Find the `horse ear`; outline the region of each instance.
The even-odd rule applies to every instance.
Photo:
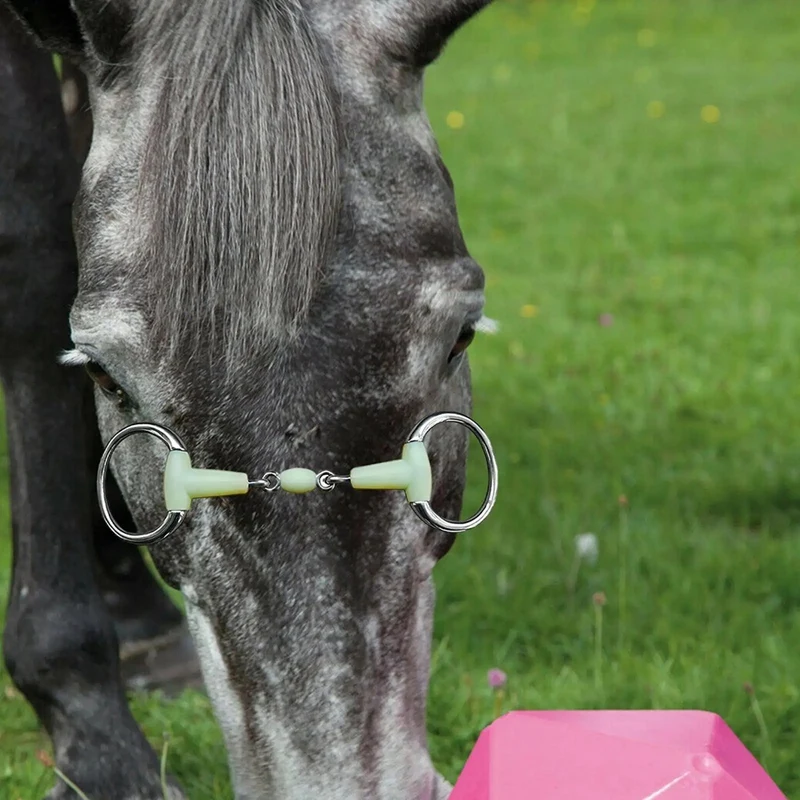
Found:
[[[480,11],[490,4],[493,0],[436,0],[428,6],[425,22],[443,41],[451,37],[457,30]]]
[[[470,19],[493,1],[491,0],[416,0],[405,5],[398,5],[395,19],[402,28],[404,35],[395,39],[404,38],[409,51],[409,60],[427,65],[437,57],[453,34]]]
[[[94,58],[106,63],[114,63],[119,59],[122,43],[129,29],[132,15],[128,6],[128,0],[0,0],[11,9],[42,46],[49,50],[81,60]]]

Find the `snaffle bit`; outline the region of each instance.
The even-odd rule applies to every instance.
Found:
[[[297,494],[315,490],[330,491],[340,484],[349,483],[353,489],[403,490],[412,509],[420,519],[433,528],[450,533],[460,533],[474,528],[487,518],[496,500],[498,487],[498,469],[491,443],[483,429],[471,418],[455,412],[443,412],[427,417],[416,426],[403,445],[401,459],[353,468],[348,475],[338,475],[326,470],[318,473],[306,468],[292,468],[279,472],[267,472],[260,478],[252,481],[246,473],[193,468],[186,446],[180,437],[168,428],[154,423],[135,423],[119,431],[109,441],[98,465],[97,490],[101,511],[105,522],[116,535],[127,542],[141,545],[156,542],[170,535],[183,523],[193,499],[246,494],[252,489],[273,492],[279,489]],[[163,522],[154,530],[143,533],[132,533],[119,526],[111,512],[106,490],[106,478],[112,455],[121,442],[136,433],[147,433],[159,439],[169,449],[164,470],[164,496],[167,513]],[[488,487],[483,503],[475,515],[462,522],[447,520],[437,514],[430,505],[432,490],[432,472],[424,439],[435,426],[450,422],[459,424],[470,430],[477,438],[486,461],[488,472]]]

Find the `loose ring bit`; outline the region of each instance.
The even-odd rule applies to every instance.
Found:
[[[166,428],[152,423],[136,423],[117,432],[108,442],[99,463],[97,478],[97,492],[102,516],[109,528],[120,538],[130,543],[141,545],[151,543],[166,537],[175,531],[183,521],[186,514],[185,510],[168,510],[164,521],[155,529],[146,533],[131,533],[118,525],[111,512],[106,490],[106,479],[111,457],[122,441],[137,433],[147,433],[156,437],[168,447],[170,452],[179,452],[186,453],[185,445],[177,434]]]
[[[487,518],[496,500],[498,485],[498,470],[491,444],[483,429],[469,417],[453,412],[444,412],[427,417],[415,427],[403,447],[401,459],[353,468],[348,475],[337,475],[327,470],[317,473],[310,469],[292,468],[279,472],[268,472],[256,480],[250,480],[245,473],[220,470],[199,469],[192,467],[190,457],[180,437],[169,429],[153,423],[137,423],[121,430],[107,443],[98,469],[97,488],[102,515],[111,530],[125,541],[136,544],[148,544],[164,538],[176,530],[183,521],[193,499],[198,498],[247,494],[252,488],[272,493],[280,489],[290,493],[301,494],[317,489],[327,492],[344,483],[349,483],[353,489],[403,490],[413,511],[429,526],[448,533],[460,533],[474,528]],[[147,533],[134,534],[120,527],[111,514],[106,491],[106,477],[112,454],[123,440],[136,433],[147,433],[156,437],[168,447],[163,483],[167,516],[159,527]],[[486,460],[488,472],[488,488],[482,505],[476,514],[462,522],[445,519],[434,512],[430,504],[432,493],[432,471],[424,440],[434,427],[449,421],[465,426],[477,437]]]
[[[498,468],[490,440],[481,427],[469,417],[453,412],[443,412],[429,417],[419,423],[409,437],[408,442],[423,442],[428,433],[439,424],[453,422],[464,426],[476,436],[481,447],[486,462],[488,473],[488,483],[486,495],[480,508],[473,516],[462,522],[458,522],[445,519],[432,510],[429,500],[414,501],[410,503],[412,510],[427,524],[441,531],[451,533],[461,533],[476,527],[488,517],[496,501],[498,489]]]

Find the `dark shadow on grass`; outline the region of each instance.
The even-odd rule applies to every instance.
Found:
[[[749,531],[754,534],[781,535],[794,533],[800,525],[800,480],[792,480],[785,478],[773,483],[754,483],[747,486],[721,486],[716,496],[712,493],[705,508],[699,509],[701,517],[712,517],[716,520],[726,520],[734,526]]]

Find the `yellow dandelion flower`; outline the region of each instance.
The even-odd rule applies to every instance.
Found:
[[[506,64],[500,64],[494,69],[493,76],[496,82],[507,82],[511,76],[512,72],[511,68]]]
[[[521,307],[520,311],[520,315],[525,318],[533,318],[537,316],[539,312],[538,306],[531,304],[526,304]]]
[[[700,115],[703,122],[711,124],[718,122],[721,115],[720,109],[714,105],[704,105],[701,110]]]
[[[657,36],[655,31],[648,28],[638,30],[637,37],[637,42],[640,47],[645,48],[653,47],[656,44]]]
[[[666,110],[665,105],[662,101],[652,101],[647,105],[646,112],[648,117],[652,119],[658,119],[664,116]]]
[[[529,60],[535,60],[539,58],[541,54],[541,45],[537,42],[530,42],[525,45],[524,51],[526,56]]]
[[[573,23],[580,26],[584,26],[588,24],[591,18],[591,11],[579,6],[571,11],[571,16]]]
[[[448,127],[455,130],[460,129],[464,126],[465,120],[464,114],[456,110],[448,112],[446,119],[446,123]]]

